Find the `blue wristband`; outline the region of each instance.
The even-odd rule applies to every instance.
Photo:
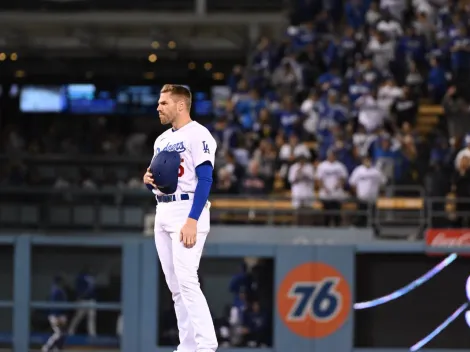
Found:
[[[206,162],[196,167],[196,173],[198,180],[194,195],[194,198],[191,210],[188,217],[193,219],[198,220],[209,197],[210,192],[212,183],[213,168],[210,162]]]

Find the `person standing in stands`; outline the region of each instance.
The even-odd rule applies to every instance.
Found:
[[[89,336],[96,336],[96,309],[89,306],[96,303],[95,290],[95,278],[91,274],[88,268],[84,268],[79,274],[76,279],[76,292],[77,300],[85,306],[77,309],[76,313],[71,322],[69,329],[69,334],[74,335],[77,327],[87,314],[87,328]]]
[[[369,215],[374,216],[376,203],[377,199],[378,199],[381,187],[385,185],[387,180],[381,171],[372,165],[372,162],[369,156],[364,156],[362,165],[356,167],[350,176],[349,183],[358,201],[358,209],[360,212],[357,217],[356,226],[363,227],[367,226],[368,222],[367,220]]]
[[[66,336],[67,315],[64,309],[56,308],[52,308],[49,313],[48,318],[50,324],[53,331],[53,333],[41,350],[42,352],[57,351],[61,351],[65,342]],[[63,279],[58,275],[54,280],[51,290],[49,300],[54,303],[62,303],[67,301],[67,296],[64,285]]]
[[[336,158],[334,149],[329,149],[327,153],[327,159],[321,162],[318,166],[316,172],[316,178],[319,190],[319,196],[323,204],[324,214],[324,225],[328,227],[332,221],[334,226],[340,226],[341,218],[340,211],[341,207],[341,203],[345,198],[346,195],[344,189],[345,181],[347,181],[348,175],[346,167],[340,162]]]

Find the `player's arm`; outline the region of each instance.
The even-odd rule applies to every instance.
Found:
[[[203,133],[198,134],[190,144],[191,152],[197,178],[197,183],[194,195],[193,203],[185,225],[183,227],[180,232],[180,240],[187,249],[193,247],[196,242],[197,228],[197,223],[207,202],[212,184],[212,176],[215,158],[216,147],[216,143],[214,139],[206,129]]]
[[[214,167],[215,155],[217,145],[213,137],[207,132],[200,137],[202,138],[196,138],[191,145],[191,151],[194,163],[196,166],[197,185],[195,190],[193,204],[188,217],[197,221],[199,218],[209,197],[210,192],[213,180],[212,177]]]
[[[199,218],[208,200],[213,180],[212,178],[213,170],[213,165],[208,161],[206,161],[196,167],[196,175],[198,179],[196,188],[195,190],[193,204],[190,212],[188,217],[197,221]]]

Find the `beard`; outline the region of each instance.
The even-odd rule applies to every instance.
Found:
[[[162,125],[165,125],[170,124],[173,120],[170,115],[164,114],[165,115],[160,114],[160,120]]]

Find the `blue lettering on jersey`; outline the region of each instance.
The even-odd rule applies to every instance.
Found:
[[[159,153],[162,151],[176,151],[179,153],[186,151],[186,149],[183,142],[177,142],[179,143],[172,144],[168,143],[163,149],[158,148],[157,147],[156,152]]]
[[[205,141],[201,142],[203,143],[203,149],[204,153],[210,154],[210,151],[208,146],[206,142]]]

